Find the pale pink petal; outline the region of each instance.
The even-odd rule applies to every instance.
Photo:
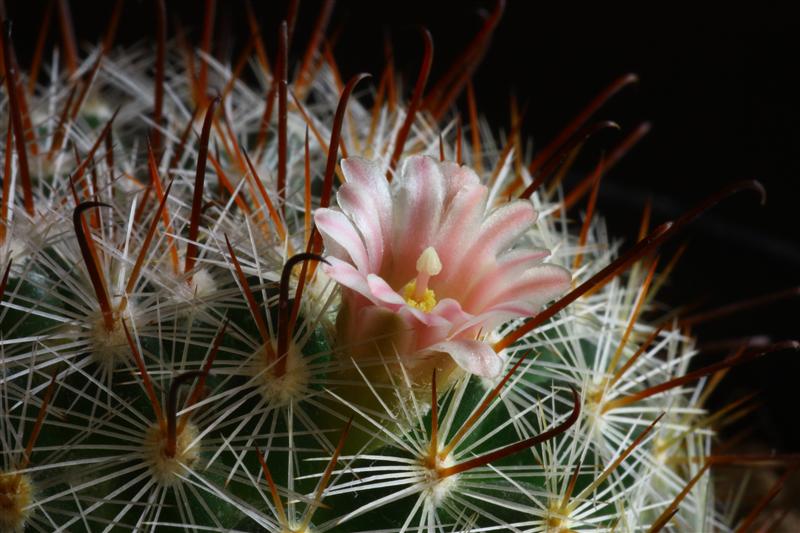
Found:
[[[368,262],[367,253],[362,238],[353,226],[350,220],[342,213],[333,209],[320,208],[316,210],[314,214],[315,224],[322,235],[329,254],[333,253],[342,260],[348,257],[341,257],[339,248],[344,250],[359,271],[368,272]]]
[[[453,332],[453,336],[475,328],[491,330],[502,323],[513,318],[534,316],[549,302],[564,294],[569,288],[571,279],[568,271],[556,265],[544,264],[530,269],[513,281],[508,283],[505,288],[498,286],[496,291],[485,294],[488,299],[480,303],[479,311],[475,311],[475,317],[460,325],[459,330]]]
[[[357,187],[366,189],[376,204],[377,209],[385,218],[380,222],[391,223],[392,202],[389,184],[385,176],[385,169],[375,162],[359,157],[350,157],[341,160],[341,167],[347,183],[351,183]]]
[[[526,269],[531,267],[550,256],[551,252],[549,250],[541,248],[518,248],[510,251],[499,256],[497,260],[498,268],[505,270],[507,272],[512,272],[519,268]]]
[[[535,222],[536,214],[531,204],[526,201],[516,201],[505,205],[493,211],[485,220],[473,245],[466,253],[459,269],[459,273],[451,280],[455,285],[468,290],[473,282],[495,263],[497,255],[506,249]]]
[[[433,244],[440,222],[444,196],[444,180],[436,161],[426,156],[415,156],[407,159],[399,176],[395,177],[394,185],[393,256],[402,260],[396,259],[387,281],[394,286],[404,284],[416,276],[416,260],[424,249]]]
[[[471,168],[451,162],[441,162],[439,165],[445,180],[446,187],[444,205],[446,210],[458,192],[467,187],[475,186],[480,184],[480,180],[476,173]]]
[[[442,263],[442,271],[432,282],[444,287],[451,286],[450,281],[458,272],[467,252],[472,246],[479,233],[481,223],[483,218],[488,190],[481,185],[468,186],[456,193],[442,221],[436,241],[434,245]],[[446,294],[442,296],[460,297],[461,294]]]
[[[455,326],[471,319],[472,315],[464,311],[461,305],[457,300],[450,298],[446,298],[438,301],[435,307],[431,310],[431,314],[439,316],[451,323]]]
[[[550,264],[543,264],[530,269],[517,278],[511,281],[504,287],[487,296],[484,307],[489,308],[500,304],[506,301],[521,300],[539,307],[565,293],[571,285],[571,275],[567,270],[559,266]]]
[[[512,319],[523,317],[534,317],[542,308],[523,301],[509,301],[488,309],[459,325],[459,327],[451,332],[452,337],[464,336],[471,332],[474,334],[481,330],[484,333],[494,330],[499,325]]]
[[[322,264],[323,272],[338,283],[357,292],[376,304],[378,303],[368,285],[366,276],[361,272],[357,270],[349,263],[328,255],[326,259],[329,264]]]
[[[358,157],[352,157],[341,160],[341,168],[347,182],[342,188],[351,184],[355,188],[362,189],[374,205],[380,224],[384,246],[384,254],[390,254],[392,230],[393,205],[391,196],[390,187],[385,175],[385,169],[375,162]]]
[[[391,288],[385,280],[379,276],[374,274],[369,274],[367,277],[367,281],[370,290],[376,299],[383,304],[396,310],[406,305],[404,298]]]
[[[428,348],[432,351],[448,353],[461,368],[470,373],[485,378],[496,378],[503,369],[504,361],[487,343],[474,340],[451,340],[434,345]]]
[[[405,305],[397,311],[408,319],[427,327],[444,327],[442,335],[443,336],[447,334],[451,328],[451,323],[441,316],[430,313],[428,313],[409,305]]]
[[[348,251],[335,240],[332,238],[323,235],[324,249],[325,256],[329,258],[334,257],[348,262],[352,264],[352,260]],[[314,214],[315,218],[318,211],[322,211],[319,208]]]
[[[379,272],[383,261],[384,243],[379,213],[366,188],[355,187],[351,184],[344,184],[337,193],[338,205],[359,230],[364,242],[369,262],[369,272]]]
[[[486,309],[482,314],[475,317],[480,318],[487,322],[499,318],[504,321],[511,319],[523,317],[532,317],[539,313],[544,306],[538,304],[522,300],[508,300]]]
[[[496,255],[505,249],[516,239],[531,227],[536,220],[537,214],[530,202],[522,200],[517,200],[504,205],[491,212],[482,225],[480,237],[477,248],[491,254]]]
[[[424,352],[430,346],[447,340],[450,336],[449,334],[452,328],[452,324],[448,321],[438,316],[427,313],[423,313],[419,310],[411,307],[406,307],[398,313],[407,319],[409,324],[414,328],[415,334],[417,352]]]
[[[458,324],[470,320],[471,316],[461,310],[460,305],[454,300],[446,299],[439,302],[430,312],[426,313],[410,306],[406,306],[398,312],[407,318],[415,327],[417,334],[417,345],[419,349],[441,342],[449,338],[454,330],[458,328]]]
[[[481,312],[493,295],[506,289],[509,285],[517,280],[527,270],[541,263],[541,261],[551,254],[547,249],[521,249],[511,251],[501,255],[493,269],[488,269],[477,279],[473,281],[472,287],[468,294],[461,297],[463,307],[473,313]]]

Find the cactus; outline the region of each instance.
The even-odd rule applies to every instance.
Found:
[[[110,35],[82,59],[68,55],[66,73],[54,58],[48,85],[16,68],[12,39],[4,33],[5,130],[0,251],[0,387],[2,454],[0,469],[0,531],[191,530],[200,531],[635,531],[664,529],[728,531],[734,517],[716,501],[709,466],[715,419],[703,404],[725,369],[794,343],[740,350],[724,362],[690,370],[696,342],[673,315],[657,318],[653,303],[670,267],[653,255],[659,245],[729,193],[762,189],[754,181],[734,184],[680,219],[651,229],[645,216],[640,242],[623,250],[594,212],[594,193],[580,222],[567,214],[582,193],[564,197],[559,182],[592,126],[578,125],[533,157],[521,150],[518,127],[502,139],[473,112],[467,125],[450,109],[460,72],[436,85],[423,101],[432,54],[429,34],[415,91],[402,103],[391,65],[370,87],[359,75],[342,84],[333,61],[318,52],[318,32],[294,78],[287,78],[287,30],[284,23],[272,71],[257,32],[233,68],[184,43],[169,47],[163,31],[155,49],[113,50]],[[585,194],[609,168],[601,162],[586,180]],[[605,91],[608,97],[635,80],[624,75]],[[251,61],[256,85],[241,81],[246,59]],[[499,12],[488,19],[481,40],[491,34]],[[611,156],[621,156],[638,130]],[[156,21],[164,29],[163,4]]]

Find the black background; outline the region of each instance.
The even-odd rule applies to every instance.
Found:
[[[654,223],[670,219],[733,179],[759,178],[768,190],[767,206],[761,208],[750,194],[731,199],[698,222],[683,236],[691,243],[664,297],[673,304],[691,303],[703,297],[709,307],[800,285],[800,235],[797,196],[800,173],[800,84],[797,80],[800,22],[779,8],[767,7],[698,11],[697,6],[662,3],[645,8],[614,5],[587,7],[571,3],[558,5],[511,0],[475,80],[480,111],[498,128],[509,129],[508,106],[511,93],[530,105],[522,133],[542,146],[596,94],[618,75],[633,71],[642,78],[638,86],[624,90],[597,117],[616,120],[626,132],[644,120],[653,121],[653,132],[606,178],[598,205],[615,235],[632,239],[646,197],[654,198]],[[379,75],[383,65],[383,36],[389,30],[395,46],[396,64],[407,80],[415,79],[422,48],[417,26],[424,25],[434,34],[434,81],[467,45],[494,4],[489,1],[441,2],[412,0],[403,2],[339,2],[329,28],[342,28],[335,52],[344,77],[363,71]],[[718,406],[756,389],[765,405],[745,423],[754,429],[753,438],[783,452],[800,450],[800,428],[795,411],[800,370],[799,354],[784,352],[734,370],[714,398]],[[764,333],[777,340],[800,337],[800,297],[700,328],[701,339],[712,340]],[[29,57],[45,2],[8,2],[7,9],[15,24],[14,38],[22,64]],[[218,1],[216,51],[224,53],[230,42],[241,47],[247,36],[242,1]],[[154,21],[151,1],[127,1],[117,43],[123,44],[152,40]],[[103,30],[113,2],[71,2],[77,35],[82,43],[96,42]],[[274,32],[286,9],[286,2],[254,2],[271,55],[274,49]],[[172,23],[177,17],[198,36],[203,9],[200,1],[167,2]],[[292,56],[298,59],[321,3],[302,1]],[[589,142],[577,168],[585,173],[620,136],[607,131]],[[714,361],[720,354],[700,357],[700,364]],[[666,247],[665,258],[676,248]]]

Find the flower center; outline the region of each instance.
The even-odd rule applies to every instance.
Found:
[[[412,306],[425,312],[431,311],[437,304],[437,300],[434,291],[428,288],[428,283],[431,277],[441,273],[442,265],[440,259],[434,248],[429,246],[422,252],[417,261],[416,266],[418,272],[417,277],[406,285],[403,290],[403,296],[407,304]]]

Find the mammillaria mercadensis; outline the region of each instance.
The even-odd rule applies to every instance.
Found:
[[[338,341],[357,347],[365,339],[384,337],[383,341],[399,353],[407,370],[427,375],[440,358],[431,354],[447,354],[451,361],[470,374],[494,379],[502,370],[503,360],[481,336],[493,332],[497,326],[511,319],[535,315],[544,304],[565,293],[571,276],[563,267],[540,264],[550,252],[540,249],[510,249],[516,238],[528,231],[537,217],[530,202],[523,200],[507,203],[490,213],[487,209],[488,189],[471,169],[425,156],[415,156],[407,159],[391,190],[382,165],[359,159],[342,160],[342,168],[346,181],[336,193],[341,212],[323,208],[315,211],[315,221],[333,263],[325,269],[326,273],[344,287]],[[386,314],[397,317],[401,324],[394,325]],[[442,371],[455,365],[443,362]],[[375,346],[364,345],[365,350],[374,352]],[[396,334],[387,338],[387,327]]]
[[[563,200],[558,182],[588,134],[609,124],[585,125],[593,111],[636,77],[623,76],[550,146],[531,156],[520,148],[518,127],[501,142],[481,129],[476,112],[465,125],[451,106],[471,73],[455,67],[423,100],[432,57],[430,35],[414,92],[404,105],[391,62],[367,96],[350,97],[363,75],[343,83],[331,54],[321,45],[332,3],[325,1],[304,57],[292,79],[288,75],[288,42],[295,23],[281,25],[277,56],[270,62],[249,3],[250,42],[231,66],[208,53],[214,12],[207,12],[202,42],[195,51],[182,33],[167,41],[165,3],[156,1],[157,45],[116,51],[112,45],[122,3],[118,2],[106,37],[82,59],[66,30],[63,64],[57,54],[40,77],[41,47],[29,73],[19,68],[8,31],[3,36],[4,114],[0,308],[0,531],[200,530],[205,531],[640,531],[666,528],[729,531],[734,517],[716,501],[711,480],[713,422],[703,403],[726,368],[795,343],[742,348],[722,362],[690,371],[695,342],[675,318],[644,320],[664,274],[654,253],[659,245],[725,196],[743,190],[762,192],[757,182],[735,183],[684,216],[650,231],[646,216],[640,241],[623,253],[607,237],[602,219],[593,215],[594,195],[580,225],[568,213],[581,194]],[[474,61],[488,42],[504,4],[500,1],[463,59]],[[587,193],[609,167],[601,162],[581,189]],[[607,160],[617,160],[641,131],[636,129]],[[63,29],[70,26],[67,2],[56,2]],[[255,82],[241,81],[249,59]]]

